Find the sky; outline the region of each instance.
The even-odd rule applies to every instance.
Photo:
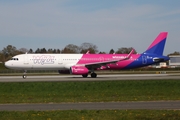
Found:
[[[69,44],[80,45],[85,42],[91,43],[97,46],[99,51],[108,52],[112,49],[116,50],[122,47],[132,47],[139,53],[144,52],[161,31],[168,31],[168,36],[164,52],[164,56],[177,50],[180,53],[180,0],[141,0],[15,0],[0,0],[0,50],[1,50],[8,45],[13,45],[18,49],[23,48],[36,50],[38,48],[44,48],[62,49]]]

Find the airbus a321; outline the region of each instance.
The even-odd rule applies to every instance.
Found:
[[[5,66],[8,68],[13,69],[22,70],[24,71],[23,78],[27,78],[26,71],[29,70],[56,70],[60,73],[67,73],[77,75],[82,75],[82,77],[88,77],[89,73],[93,79],[94,78],[98,77],[94,70],[112,70],[129,69],[141,67],[150,65],[156,63],[167,61],[169,60],[169,57],[163,55],[164,48],[168,32],[161,32],[148,48],[146,51],[141,54],[133,54],[134,50],[133,50],[128,54],[75,54],[26,54],[28,53],[24,54],[17,55],[13,57],[9,61],[5,62]]]

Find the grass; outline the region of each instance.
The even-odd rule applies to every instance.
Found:
[[[13,112],[1,111],[0,114],[0,118],[3,120],[46,120],[178,120],[180,117],[180,111],[176,110],[69,110],[65,111],[33,111],[19,112],[15,111]]]
[[[142,101],[165,100],[180,100],[180,90],[179,88],[180,84],[180,80],[154,80],[134,81],[129,80],[127,81],[108,81],[74,82],[33,82],[27,83],[29,82],[11,83],[0,83],[0,103],[47,103],[51,102],[55,103],[68,102],[94,102],[125,101]]]
[[[135,101],[168,100],[180,100],[180,90],[179,88],[180,84],[180,80],[157,80],[131,81],[107,81],[81,82],[36,82],[6,83],[0,83],[0,103],[43,103],[54,102],[58,103],[63,102],[82,102],[119,101]],[[180,110],[64,110],[62,111],[58,110],[56,111],[0,111],[0,118],[5,120],[23,120],[27,119],[32,120],[85,120],[120,120],[118,119],[125,120],[178,120],[180,117]]]

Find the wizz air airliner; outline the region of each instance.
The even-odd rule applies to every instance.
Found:
[[[92,79],[97,77],[97,75],[94,70],[112,70],[129,69],[147,66],[156,63],[167,61],[169,60],[169,57],[163,55],[164,48],[168,32],[161,32],[148,48],[146,51],[141,54],[133,54],[134,50],[133,50],[128,54],[89,54],[91,53],[83,54],[26,54],[28,53],[24,54],[17,55],[13,57],[9,61],[5,62],[5,66],[8,68],[12,69],[23,70],[24,72],[23,76],[24,80],[27,76],[26,75],[26,71],[29,70],[56,70],[60,73],[67,73],[77,75],[82,75],[82,77],[88,77],[88,74],[91,74]]]

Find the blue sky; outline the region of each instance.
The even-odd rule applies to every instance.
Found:
[[[169,33],[164,53],[166,55],[175,51],[180,51],[180,6],[180,0],[175,0],[171,1],[167,0],[123,0],[59,0],[30,0],[32,1],[24,0],[0,0],[0,50],[1,50],[8,45],[13,45],[18,49],[22,48],[33,49],[34,51],[38,48],[54,48],[63,49],[66,45],[71,44],[80,45],[85,42],[93,43],[98,46],[98,50],[108,52],[112,48],[115,50],[122,47],[134,47],[138,53],[143,53],[161,31],[168,31]]]

